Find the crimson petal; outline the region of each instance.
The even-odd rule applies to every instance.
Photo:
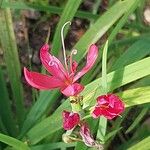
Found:
[[[32,86],[38,89],[46,90],[51,89],[57,88],[60,87],[60,88],[64,86],[64,83],[59,80],[56,78],[52,76],[50,76],[44,75],[36,72],[32,72],[28,71],[25,67],[24,69],[24,73],[26,81]]]
[[[93,45],[90,46],[87,56],[87,61],[85,67],[83,67],[83,69],[76,74],[74,78],[73,82],[77,81],[77,80],[91,69],[95,62],[97,58],[98,54],[98,50],[97,46],[93,44]]]
[[[63,128],[66,130],[70,130],[75,127],[75,126],[79,124],[80,120],[80,117],[78,113],[69,112],[67,111],[63,111],[62,115],[63,117]]]
[[[67,73],[62,64],[56,57],[51,55],[48,51],[49,50],[49,46],[50,45],[46,44],[45,45],[44,44],[40,50],[40,58],[42,62],[42,63],[49,73],[63,81],[66,79],[67,75]]]
[[[64,95],[69,96],[75,96],[79,94],[81,91],[82,93],[82,91],[84,88],[84,86],[78,83],[76,83],[68,85],[66,88],[61,89],[61,91]]]
[[[102,95],[97,98],[97,102],[96,106],[95,106],[93,111],[92,112],[92,116],[95,118],[99,118],[97,117],[103,116],[110,120],[116,117],[121,114],[124,110],[125,109],[124,104],[120,98],[114,94],[109,94],[107,95]]]

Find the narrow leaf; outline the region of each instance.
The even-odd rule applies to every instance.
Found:
[[[23,89],[21,81],[21,72],[20,65],[17,48],[14,32],[13,27],[12,18],[11,13],[9,8],[2,10],[1,8],[0,13],[0,41],[3,49],[5,62],[6,62],[7,70],[10,81],[11,87],[13,94],[13,98],[15,102],[18,121],[19,125],[21,125],[24,119],[24,113],[23,94]]]
[[[126,134],[130,132],[138,125],[139,125],[140,122],[146,114],[148,112],[149,108],[143,108],[139,115],[134,119],[134,121],[127,130],[126,133]]]
[[[105,45],[103,50],[102,63],[102,92],[103,90],[102,95],[105,94],[103,95],[107,94],[107,56],[108,44],[108,40]],[[101,140],[102,141],[104,141],[107,127],[107,120],[106,118],[102,116],[103,117],[100,117],[99,121],[99,125],[97,134],[97,138]]]
[[[78,53],[79,54],[75,56],[76,60],[80,61],[83,58],[80,56],[84,56],[87,50],[88,50],[88,46],[92,44],[93,43],[97,42],[106,32],[124,13],[128,10],[129,6],[131,6],[134,2],[136,0],[125,0],[123,1],[119,1],[114,5],[107,11],[98,19],[97,20],[87,31],[81,38],[77,43],[75,46],[75,49],[79,50]]]
[[[14,138],[0,133],[0,141],[10,146],[11,146],[17,150],[30,150],[30,149],[27,145],[20,141]]]
[[[1,119],[2,119],[4,124],[8,131],[10,135],[14,136],[17,135],[17,131],[16,124],[13,118],[13,113],[11,109],[11,105],[8,93],[6,86],[5,80],[1,68],[0,69],[0,113]]]
[[[148,136],[148,137],[144,139],[136,144],[135,144],[131,147],[126,150],[148,150],[150,146],[150,136]]]
[[[75,141],[74,143],[68,143],[60,142],[56,142],[58,143],[54,143],[48,144],[38,145],[31,147],[31,150],[48,150],[61,149],[63,147],[64,148],[75,147],[76,145]]]

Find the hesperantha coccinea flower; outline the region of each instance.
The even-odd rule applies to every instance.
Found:
[[[97,58],[98,54],[98,49],[96,45],[92,44],[89,48],[87,56],[86,64],[78,73],[77,70],[78,65],[77,62],[72,59],[73,55],[74,54],[78,52],[75,50],[72,51],[70,56],[69,59],[70,61],[68,65],[66,59],[64,44],[62,39],[64,55],[65,67],[63,65],[57,58],[50,53],[49,52],[49,46],[48,44],[44,44],[40,50],[40,58],[43,65],[50,74],[51,75],[46,75],[39,73],[35,72],[31,72],[24,68],[24,72],[25,78],[28,83],[35,88],[42,90],[50,90],[54,89],[59,88],[62,93],[66,96],[75,96],[79,94],[84,88],[84,86],[76,82],[80,78],[90,70],[93,66]],[[63,32],[63,28],[64,28],[63,26],[62,30]],[[63,36],[62,34],[62,38],[63,40]]]
[[[71,130],[72,129],[78,125],[80,121],[80,117],[78,113],[71,112],[63,110],[65,111],[62,112],[63,120],[63,128],[66,130]]]
[[[124,111],[125,107],[123,102],[119,97],[114,94],[109,94],[105,95],[102,95],[97,98],[97,103],[94,108],[92,112],[92,116],[95,118],[97,118],[101,116],[103,116],[110,120],[118,116]]]

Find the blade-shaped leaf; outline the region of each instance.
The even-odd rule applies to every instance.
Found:
[[[47,144],[39,145],[31,147],[31,150],[50,150],[61,149],[63,147],[64,148],[75,147],[76,145],[75,141],[74,143],[66,143],[62,142],[58,142],[56,143]]]
[[[12,18],[11,13],[9,8],[2,10],[1,8],[0,11],[0,41],[3,49],[5,62],[7,67],[7,70],[10,81],[11,87],[13,94],[13,98],[15,102],[16,106],[17,117],[19,125],[21,125],[24,119],[24,113],[23,94],[23,89],[21,81],[21,72],[20,65],[17,48],[14,32],[13,27]]]
[[[148,150],[150,147],[150,136],[148,136],[148,137],[139,142],[131,147],[126,150]]]
[[[139,115],[134,119],[134,121],[127,130],[126,133],[128,133],[132,131],[137,125],[139,125],[140,122],[146,114],[148,112],[149,108],[143,108]]]
[[[0,141],[8,145],[13,147],[14,148],[16,149],[14,150],[30,150],[30,149],[27,145],[20,141],[14,138],[0,133]]]
[[[104,91],[100,94],[105,94],[103,95],[107,94],[108,90],[107,92],[107,56],[108,44],[108,40],[105,45],[103,50],[102,61],[102,91]],[[104,141],[107,127],[107,119],[103,116],[101,116],[99,120],[99,125],[97,133],[97,138],[101,140],[102,141]]]
[[[125,1],[120,1],[118,2],[114,5],[105,13],[97,20],[81,38],[77,43],[75,46],[75,49],[79,50],[78,53],[79,54],[75,56],[76,60],[80,61],[85,54],[89,45],[98,41],[115,22],[130,8],[135,1],[136,0],[123,0]]]
[[[38,120],[39,122],[40,117],[42,117],[42,115],[46,112],[49,107],[60,95],[58,91],[43,91],[39,93],[41,94],[40,95],[38,99],[34,105],[33,105],[28,114],[25,121],[24,121],[22,129],[20,134],[19,137],[22,138],[27,131],[34,126],[34,125]]]
[[[5,8],[18,9],[36,10],[40,11],[49,12],[55,14],[61,15],[64,9],[65,8],[61,8],[56,6],[49,6],[34,4],[25,2],[17,1],[9,2],[3,1],[2,4],[1,8]],[[100,15],[93,14],[89,12],[85,11],[78,11],[75,13],[75,17],[80,17],[80,18],[96,20],[99,16]]]
[[[16,124],[13,118],[13,114],[11,109],[11,105],[8,93],[6,86],[5,80],[3,74],[1,67],[0,69],[0,113],[1,119],[2,119],[4,124],[8,131],[10,135],[14,136],[17,135],[17,131]]]
[[[117,60],[114,64],[112,68],[112,70],[115,70],[119,68],[123,68],[122,67],[132,63],[144,57],[149,54],[150,54],[150,39],[146,38],[148,39],[140,40],[136,42],[124,52],[122,56],[121,54],[121,57],[118,59]]]

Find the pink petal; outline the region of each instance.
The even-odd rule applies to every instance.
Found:
[[[95,119],[96,118],[103,115],[105,117],[110,120],[122,113],[124,110],[125,109],[124,104],[121,99],[117,96],[113,94],[110,94],[106,95],[102,95],[97,98],[97,103],[92,113],[92,115]]]
[[[97,117],[103,116],[110,120],[117,116],[118,116],[118,115],[110,113],[110,112],[105,109],[103,109],[100,107],[95,107],[95,108],[92,113],[92,117],[95,118],[99,118]]]
[[[29,84],[35,88],[45,90],[52,89],[60,87],[60,88],[64,86],[64,83],[59,80],[56,78],[52,76],[49,76],[45,75],[35,72],[29,72],[25,67],[24,70],[24,75],[26,80]]]
[[[62,115],[63,117],[63,128],[66,130],[70,130],[75,127],[75,126],[79,124],[80,120],[80,117],[78,113],[69,112],[67,111],[63,111]]]
[[[87,56],[87,61],[85,67],[75,75],[73,82],[77,81],[77,80],[91,69],[95,62],[97,58],[98,54],[98,50],[97,46],[93,44],[93,45],[90,46]]]
[[[51,55],[48,51],[49,50],[49,46],[50,45],[46,44],[40,49],[40,56],[42,63],[49,73],[56,77],[57,78],[59,78],[61,80],[65,80],[67,76],[67,73],[62,64],[56,57]]]
[[[92,114],[91,114],[93,118],[97,118],[101,116],[102,115],[101,108],[102,107],[95,107],[93,111],[92,110]]]
[[[109,103],[109,99],[108,101],[107,95],[102,95],[98,97],[97,100],[98,105],[108,105]]]
[[[73,83],[75,84],[71,84],[69,85],[65,88],[61,90],[62,93],[67,96],[75,96],[79,94],[81,91],[82,93],[82,91],[84,88],[84,86],[78,83]]]
[[[86,145],[90,147],[95,147],[95,148],[99,147],[99,144],[96,142],[91,134],[90,130],[86,123],[85,122],[82,126],[81,124],[80,132],[80,136],[81,134],[82,139],[85,144]]]

